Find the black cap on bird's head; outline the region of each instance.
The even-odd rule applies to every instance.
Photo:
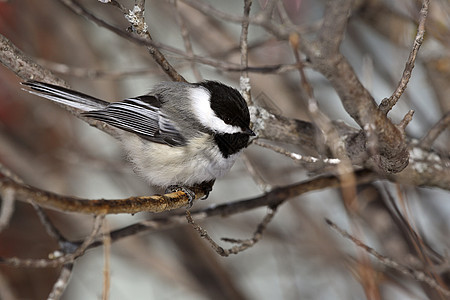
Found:
[[[200,88],[194,89],[191,95],[194,100],[194,111],[202,125],[213,132],[214,139],[224,157],[228,157],[233,154],[237,153],[248,145],[250,136],[255,136],[254,132],[250,128],[250,116],[247,104],[241,95],[236,89],[215,81],[205,81],[195,84]]]
[[[237,90],[231,87],[215,81],[206,81],[196,84],[208,90],[210,97],[210,107],[217,117],[221,119],[224,123],[233,127],[234,128],[239,128],[242,130],[237,130],[233,133],[243,133],[249,135],[255,135],[250,128],[250,114],[245,100]],[[224,133],[230,133],[229,131]]]

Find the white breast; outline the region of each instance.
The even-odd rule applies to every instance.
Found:
[[[128,155],[134,166],[135,171],[146,179],[150,184],[165,187],[173,185],[191,186],[201,182],[213,180],[226,174],[230,169],[236,160],[238,153],[232,155],[225,159],[220,152],[217,146],[205,151],[204,148],[205,143],[212,143],[212,137],[205,134],[200,137],[192,139],[188,145],[183,147],[172,147],[165,145],[150,142],[134,135],[123,134],[122,139]]]

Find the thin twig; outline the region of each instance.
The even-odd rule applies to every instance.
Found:
[[[19,299],[16,294],[15,294],[7,277],[2,274],[2,272],[0,272],[0,299],[5,300],[15,300]]]
[[[166,74],[175,81],[186,81],[170,64],[165,58],[164,55],[157,49],[167,49],[175,53],[183,53],[177,49],[176,49],[151,40],[151,37],[148,32],[143,17],[143,11],[129,11],[127,18],[135,29],[136,34],[131,34],[124,30],[117,28],[101,19],[90,12],[76,0],[59,0],[74,12],[81,16],[85,17],[98,25],[106,28],[118,35],[126,39],[142,45],[147,46],[150,53]],[[132,21],[136,19],[136,23]]]
[[[340,159],[336,158],[317,158],[312,156],[302,155],[298,153],[294,153],[277,146],[261,142],[262,141],[254,140],[253,144],[266,148],[290,158],[297,162],[306,163],[321,163],[329,165],[336,165],[340,163]]]
[[[311,115],[315,125],[319,128],[323,135],[325,141],[333,156],[339,159],[339,164],[337,164],[337,168],[340,178],[341,176],[342,187],[341,189],[343,198],[348,210],[353,213],[357,212],[358,208],[357,204],[355,179],[353,171],[353,166],[347,153],[346,146],[340,137],[335,127],[329,118],[323,113],[319,109],[317,101],[314,96],[313,88],[308,79],[305,73],[303,65],[301,63],[299,52],[301,39],[298,34],[292,33],[289,40],[291,45],[296,62],[299,64],[300,84],[302,89],[306,94],[308,111]]]
[[[382,255],[372,248],[368,246],[358,239],[351,235],[347,232],[339,227],[334,223],[328,219],[326,219],[327,224],[345,238],[350,240],[357,246],[361,248],[371,255],[375,257],[382,264],[386,266],[394,269],[400,272],[405,275],[409,276],[419,281],[424,282],[433,288],[441,292],[446,296],[450,296],[450,291],[445,289],[437,283],[434,279],[429,277],[425,273],[403,265],[397,262],[392,259]]]
[[[414,110],[409,110],[405,115],[398,125],[403,131],[404,131],[407,126],[412,120],[412,118],[414,114]]]
[[[250,247],[258,242],[262,237],[264,232],[276,213],[276,208],[269,208],[268,211],[262,221],[258,224],[257,228],[254,233],[252,238],[248,239],[221,238],[222,241],[238,244],[242,244],[237,248],[234,247],[230,249],[231,251],[231,253],[236,254]]]
[[[32,199],[31,201],[29,201],[35,210],[40,220],[41,224],[43,224],[44,228],[45,228],[48,235],[57,241],[60,247],[65,253],[74,251],[73,250],[75,246],[76,249],[76,245],[73,244],[67,240],[57,228],[56,228],[42,208],[36,204]]]
[[[62,265],[71,263],[75,261],[75,259],[84,254],[84,253],[97,237],[102,225],[103,220],[106,215],[99,215],[94,217],[94,224],[91,232],[88,237],[86,237],[78,248],[72,253],[63,253],[62,255],[53,257],[48,259],[24,259],[15,257],[9,258],[0,258],[0,263],[7,264],[16,267],[39,268],[43,268],[56,267]]]
[[[110,297],[110,287],[111,283],[110,264],[111,242],[111,238],[109,232],[110,230],[106,218],[104,219],[103,228],[102,239],[104,250],[104,257],[103,280],[103,285],[102,300],[108,300]]]
[[[0,233],[8,226],[15,209],[15,202],[16,198],[15,191],[7,188],[0,190],[0,199],[2,202],[0,206],[1,211],[0,212]],[[22,179],[17,175],[7,168],[2,164],[0,164],[0,175],[4,174],[18,182],[23,183]]]
[[[193,227],[200,235],[200,236],[208,241],[213,249],[220,255],[226,257],[232,254],[237,254],[251,247],[261,240],[263,233],[267,226],[273,218],[276,212],[276,207],[271,207],[263,219],[258,225],[256,230],[254,233],[252,238],[243,240],[240,239],[222,238],[222,240],[227,242],[239,244],[227,249],[223,248],[212,239],[206,230],[199,225],[195,223],[189,211],[190,210],[186,210],[186,218]]]
[[[450,127],[450,111],[449,111],[435,124],[421,140],[419,144],[420,147],[425,150],[429,150],[431,147],[433,143],[442,132]]]
[[[36,211],[37,215],[38,215],[39,219],[47,232],[48,235],[58,241],[58,243],[64,242],[68,241],[67,240],[55,226],[50,220],[49,218],[42,208],[38,205],[32,201],[30,201],[31,204]]]
[[[253,162],[251,162],[249,156],[245,153],[244,152],[241,156],[243,161],[246,166],[247,171],[249,172],[254,182],[259,186],[262,191],[267,192],[271,190],[272,186],[266,182],[259,172],[256,169]]]
[[[126,14],[127,12],[127,10],[125,6],[124,6],[119,2],[115,0],[111,0],[107,1],[104,1],[106,2],[100,1],[104,3],[109,4],[118,8],[120,9],[118,10],[121,10],[123,14]]]
[[[9,226],[9,223],[14,212],[15,197],[15,193],[14,189],[6,188],[8,189],[4,189],[0,190],[0,201],[1,199],[0,208],[0,232],[2,232],[5,228]]]
[[[105,78],[115,80],[119,79],[126,76],[136,76],[148,74],[155,74],[161,69],[158,67],[153,67],[149,66],[144,68],[140,68],[125,70],[110,70],[90,68],[72,66],[65,64],[46,60],[42,59],[37,59],[37,62],[46,68],[58,74],[62,74],[82,78],[97,79],[101,78],[103,79]]]
[[[407,61],[400,81],[394,93],[388,98],[383,99],[378,108],[385,114],[389,112],[397,102],[401,96],[404,92],[411,77],[414,66],[416,60],[417,54],[422,44],[424,39],[425,29],[425,24],[427,19],[429,4],[429,0],[423,0],[422,5],[420,12],[419,23],[416,35],[414,41],[413,46]]]
[[[59,0],[79,15],[87,18],[99,26],[103,27],[120,36],[134,43],[156,49],[167,51],[180,56],[184,59],[190,61],[204,64],[221,69],[224,71],[235,72],[239,72],[246,71],[260,73],[282,73],[296,70],[296,66],[281,64],[270,66],[243,67],[239,64],[236,64],[208,57],[196,55],[189,55],[184,51],[150,39],[133,34],[112,25],[99,18],[90,12],[75,0]],[[177,77],[168,63],[162,58],[157,58],[160,65],[164,71],[177,81],[182,81],[182,79]],[[241,22],[246,19],[240,17],[237,19]]]
[[[63,266],[58,277],[58,278],[54,284],[52,289],[47,299],[48,300],[56,300],[61,299],[62,296],[67,287],[72,273],[73,267],[73,263],[68,263],[64,265]]]
[[[184,44],[184,45],[187,55],[192,56],[194,55],[191,39],[189,31],[186,25],[182,14],[178,5],[178,0],[171,0],[170,2],[173,6],[176,18]],[[191,60],[190,64],[193,74],[197,82],[202,80],[202,76],[195,62]]]
[[[340,136],[336,128],[329,118],[319,109],[317,100],[314,98],[313,88],[308,79],[301,64],[300,63],[299,69],[301,85],[306,94],[307,104],[308,109],[316,125],[323,133],[325,143],[334,157],[338,158],[339,162],[336,166],[337,171],[341,181],[341,191],[344,203],[348,212],[352,215],[359,213],[359,204],[356,191],[357,186],[352,164],[345,145]],[[324,22],[318,38],[321,43],[325,53],[331,55],[338,52],[339,46],[344,33],[346,21],[348,17],[346,13],[348,11],[352,1],[343,1],[346,3],[331,1],[327,3],[327,10]],[[358,270],[362,285],[368,299],[380,299],[379,290],[376,283],[374,282],[373,269],[366,254],[361,251],[358,254]],[[299,44],[301,40],[297,34],[291,34],[290,43],[297,63],[301,62],[299,55]],[[336,28],[331,29],[334,20],[330,21],[331,15],[337,15],[338,17]],[[323,40],[326,34],[341,35],[335,36],[327,41]],[[355,225],[354,230],[359,233],[362,231]]]
[[[244,19],[241,25],[240,45],[241,67],[248,67],[248,36],[249,22],[248,20],[252,4],[252,0],[245,0],[244,3],[244,15],[243,13]],[[242,71],[240,78],[240,84],[241,92],[248,105],[252,105],[250,80],[249,76],[248,71]]]

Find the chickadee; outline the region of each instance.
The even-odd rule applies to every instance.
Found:
[[[169,191],[182,190],[187,193],[192,202],[194,195],[188,188],[210,182],[211,186],[215,179],[227,173],[234,163],[240,151],[248,145],[250,136],[256,135],[250,128],[250,118],[248,108],[244,99],[236,89],[215,81],[205,81],[198,83],[164,82],[156,85],[149,94],[111,103],[65,88],[37,81],[27,81],[22,84],[31,88],[28,92],[48,99],[63,105],[82,110],[82,116],[104,122],[118,129],[118,137],[121,141],[135,167],[135,171],[146,179],[150,184],[164,187]]]

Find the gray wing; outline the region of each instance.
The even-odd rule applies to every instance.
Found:
[[[103,109],[86,112],[81,115],[101,121],[113,126],[138,135],[143,138],[156,143],[165,144],[172,146],[181,146],[186,144],[186,140],[176,127],[172,121],[160,111],[161,103],[157,97],[148,95],[124,100],[119,102],[115,102],[108,105]]]

